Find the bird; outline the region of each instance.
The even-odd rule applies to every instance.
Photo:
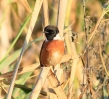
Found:
[[[44,32],[42,33],[44,33],[46,38],[43,42],[40,53],[40,63],[41,67],[45,67],[56,66],[61,60],[64,54],[64,48],[65,50],[64,46],[64,42],[62,38],[61,38],[59,34],[59,30],[57,26],[51,25],[49,25],[44,28]]]

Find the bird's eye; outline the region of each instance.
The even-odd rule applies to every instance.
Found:
[[[52,34],[55,34],[55,31],[51,31]]]
[[[44,33],[48,34],[50,32],[44,31]]]
[[[52,34],[54,34],[53,30],[51,33]]]

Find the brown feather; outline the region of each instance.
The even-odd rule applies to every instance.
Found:
[[[50,41],[44,41],[44,44],[43,42],[42,48],[40,54],[40,60],[41,66],[54,66],[58,64],[61,60],[62,57],[64,53],[64,42],[61,40],[52,40]]]

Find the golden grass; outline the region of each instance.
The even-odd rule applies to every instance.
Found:
[[[33,99],[39,98],[42,99],[98,99],[102,99],[102,97],[108,99],[109,95],[109,86],[108,82],[109,70],[108,66],[109,50],[108,52],[109,46],[109,35],[108,31],[109,31],[108,27],[109,23],[108,14],[109,10],[108,3],[104,5],[104,1],[98,0],[85,1],[83,5],[80,1],[72,0],[53,0],[55,1],[49,0],[50,1],[44,0],[38,0],[34,1],[26,0],[13,0],[9,1],[9,9],[8,11],[3,10],[3,5],[3,4],[7,3],[2,0],[0,12],[2,8],[3,12],[5,13],[0,16],[0,33],[2,29],[3,29],[6,17],[10,18],[13,31],[12,36],[9,36],[14,38],[17,34],[19,29],[25,29],[21,35],[24,36],[22,41],[16,43],[16,45],[11,46],[11,50],[7,51],[10,57],[6,58],[6,57],[1,59],[0,64],[7,59],[6,63],[2,65],[1,69],[0,82],[0,98],[3,99],[7,93],[7,99],[12,99],[17,98],[28,99],[26,98]],[[29,41],[37,38],[42,35],[42,31],[44,27],[51,23],[55,25],[59,28],[61,36],[65,42],[65,54],[62,59],[60,63],[54,68],[45,68],[47,67],[42,68],[40,67],[39,58],[38,60],[42,39],[37,42],[31,43],[25,54],[25,49]],[[31,87],[32,91],[31,94],[27,94],[26,91],[22,92],[22,88],[16,89],[16,83],[22,82],[23,86]],[[27,26],[20,27],[25,17],[31,13],[32,15],[29,27]],[[18,45],[22,46],[22,50],[19,57],[15,55],[14,50]],[[44,90],[47,94],[47,96],[42,96],[44,95],[39,93]],[[12,58],[11,63],[7,62],[11,58]],[[0,36],[0,40],[6,40]],[[84,20],[83,10],[84,9],[85,18]],[[25,74],[28,73],[31,72],[29,76]],[[12,79],[11,83],[6,83]],[[1,91],[4,91],[4,94],[2,95]],[[16,67],[13,69],[15,64],[16,62]],[[4,74],[3,68],[6,72]],[[61,85],[58,86],[59,81]],[[23,42],[23,45],[19,45]],[[22,79],[26,79],[23,82]],[[10,87],[8,91],[7,87]],[[12,56],[9,54],[13,53]],[[77,37],[75,40],[75,35]],[[13,39],[10,39],[10,43],[11,41]],[[17,63],[16,58],[18,58]],[[56,71],[56,74],[53,72]],[[84,6],[83,8],[82,10],[82,6]],[[84,31],[84,27],[86,28]],[[11,19],[10,14],[12,17]],[[86,38],[87,35],[87,40]]]

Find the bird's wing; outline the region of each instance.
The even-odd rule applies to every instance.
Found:
[[[45,40],[42,44],[42,46],[40,52],[39,58],[40,62],[40,66],[43,67],[43,66],[41,62],[41,56],[42,50],[44,46]]]

